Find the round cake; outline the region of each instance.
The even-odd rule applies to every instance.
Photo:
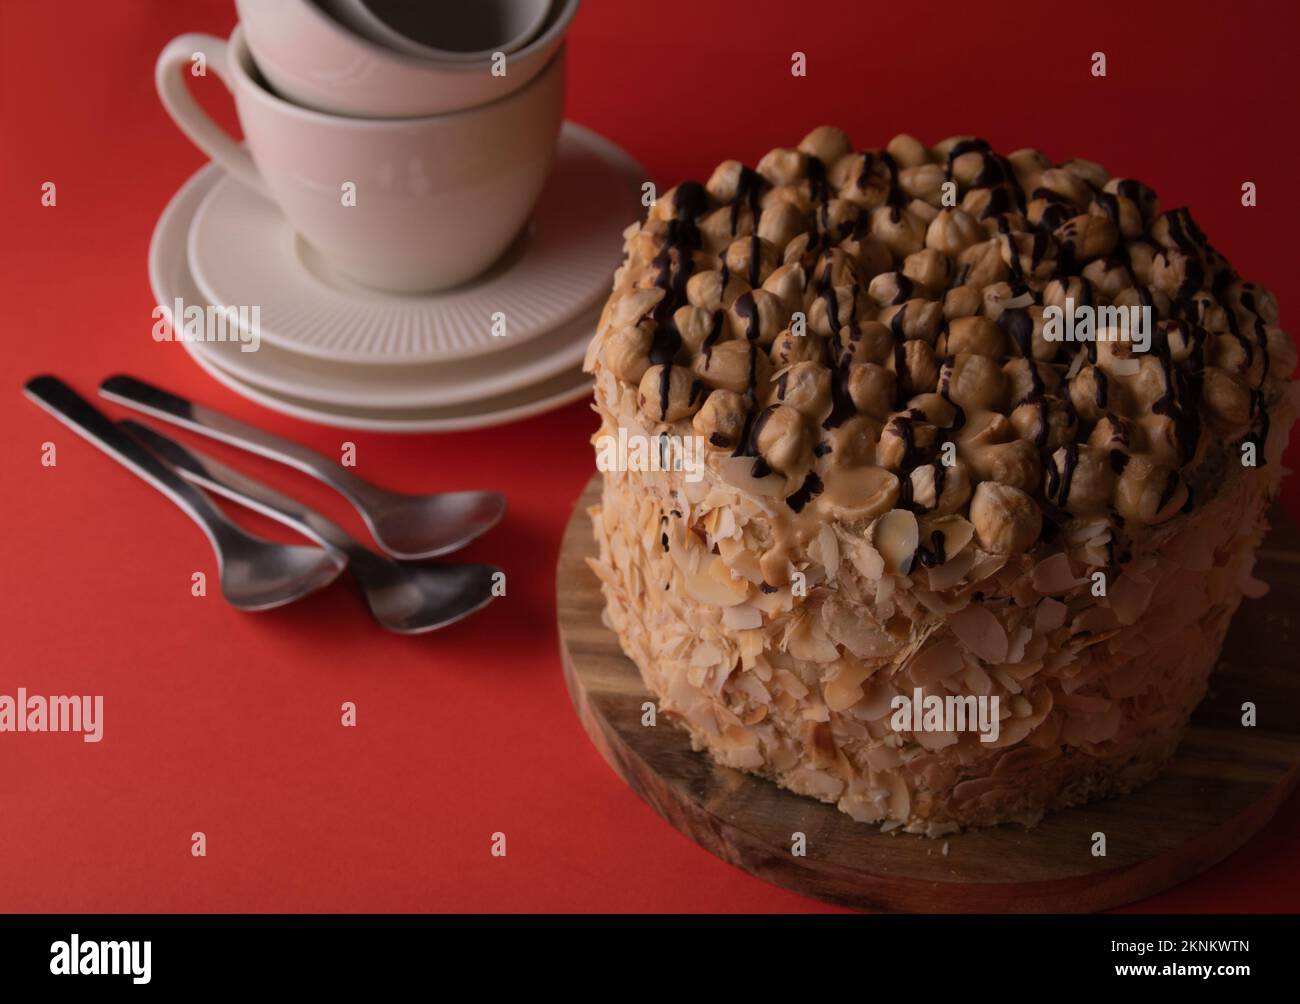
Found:
[[[980,138],[952,137],[932,147],[900,134],[884,148],[856,152],[842,130],[819,126],[792,149],[773,149],[753,168],[732,160],[657,197],[645,220],[625,231],[625,256],[587,357],[601,426],[594,438],[604,491],[592,514],[607,621],[665,715],[719,763],[767,777],[791,791],[832,803],[858,821],[935,836],[1005,821],[1031,825],[1050,810],[1133,789],[1160,771],[1203,694],[1237,604],[1265,588],[1251,574],[1295,412],[1294,351],[1269,291],[1240,278],[1184,209],[1160,210],[1154,190],[1081,158],[1056,164],[1033,148],[1000,155]]]

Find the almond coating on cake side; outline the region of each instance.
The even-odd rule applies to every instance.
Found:
[[[1236,606],[1262,587],[1250,574],[1295,411],[1295,352],[1269,292],[1239,278],[1183,208],[1161,212],[1152,189],[1082,159],[1055,165],[1035,149],[999,156],[981,139],[955,137],[930,148],[901,135],[882,150],[855,152],[841,130],[821,126],[791,150],[771,150],[754,169],[727,160],[706,181],[678,184],[625,232],[625,257],[588,354],[603,436],[698,438],[705,452],[702,477],[683,470],[607,470],[594,522],[607,618],[662,709],[719,762],[768,777],[793,791],[834,803],[858,820],[937,836],[970,825],[1036,821],[1047,811],[1136,787],[1159,771],[1202,695]],[[920,694],[996,704],[996,739],[965,729],[897,727],[898,698]],[[1119,317],[1149,309],[1149,345],[1115,336]],[[1094,338],[1062,341],[1053,319],[1095,318]]]

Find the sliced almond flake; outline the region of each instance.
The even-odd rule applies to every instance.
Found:
[[[872,526],[871,542],[884,560],[885,570],[893,574],[906,576],[910,573],[917,550],[919,539],[919,529],[915,514],[905,509],[893,509],[879,517]]]
[[[976,564],[977,556],[974,548],[966,548],[942,564],[927,568],[930,590],[935,593],[940,593],[957,586]]]
[[[1053,631],[1064,625],[1069,612],[1065,604],[1046,596],[1039,604],[1035,612],[1034,631],[1042,635]]]
[[[931,686],[959,672],[964,665],[962,654],[955,640],[944,639],[929,645],[917,652],[906,664],[904,670],[908,679],[923,688]]]
[[[788,635],[788,651],[795,658],[818,664],[830,663],[840,656],[836,646],[825,633],[818,617],[808,616],[801,619]]]
[[[1062,552],[1058,552],[1035,564],[1030,578],[1038,592],[1046,595],[1063,593],[1087,581],[1075,575],[1068,556]]]
[[[866,579],[873,581],[881,579],[885,569],[884,559],[871,545],[863,541],[858,541],[853,544],[849,552],[849,559],[859,573]]]
[[[723,612],[723,624],[731,630],[738,631],[760,628],[763,623],[762,613],[754,606],[748,603],[744,603],[725,608]]]
[[[828,578],[834,579],[838,574],[840,555],[838,541],[834,533],[829,526],[823,524],[818,533],[818,539],[821,551],[821,562],[825,568]]]
[[[1005,662],[1008,650],[1008,640],[1005,628],[994,614],[982,605],[973,604],[950,616],[948,626],[969,650],[985,662],[993,664]]]

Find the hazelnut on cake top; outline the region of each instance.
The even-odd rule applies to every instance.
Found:
[[[938,835],[969,825],[1037,821],[1045,811],[1139,786],[1171,755],[1205,685],[1238,602],[1261,587],[1250,574],[1295,411],[1295,351],[1269,292],[1239,277],[1184,209],[1161,211],[1154,190],[1080,158],[1056,164],[1032,148],[1000,156],[979,138],[950,138],[931,148],[904,134],[881,150],[855,151],[842,130],[820,126],[793,149],[773,149],[753,168],[727,160],[704,183],[682,182],[625,232],[625,257],[588,354],[603,435],[700,437],[707,461],[701,480],[673,470],[607,471],[594,520],[607,619],[665,712],[687,728],[697,749],[881,826]],[[900,696],[996,700],[996,738],[966,729],[897,727]],[[1130,316],[1150,321],[1134,335],[1120,324]]]

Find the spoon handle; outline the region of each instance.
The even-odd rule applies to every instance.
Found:
[[[118,374],[104,380],[99,389],[101,396],[176,425],[285,464],[317,478],[344,494],[354,505],[361,504],[373,486],[347,471],[330,459],[308,448],[125,374]]]
[[[120,422],[119,426],[155,453],[185,479],[261,513],[327,546],[349,553],[360,545],[338,525],[294,499],[197,450],[187,447],[143,424],[128,419]]]
[[[41,375],[28,380],[24,386],[26,396],[110,456],[125,466],[170,499],[201,527],[215,548],[219,548],[219,541],[234,528],[225,517],[202,493],[182,479],[118,427],[106,416],[62,381],[51,375]]]

